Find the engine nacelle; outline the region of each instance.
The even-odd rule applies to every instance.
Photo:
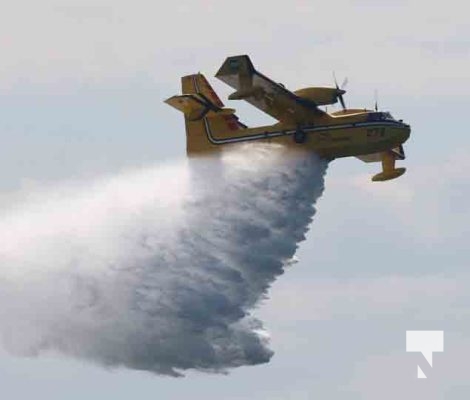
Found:
[[[341,89],[334,88],[320,87],[312,87],[310,88],[306,88],[295,91],[294,93],[298,96],[312,101],[318,105],[325,105],[334,104],[338,102],[338,97],[346,92]]]

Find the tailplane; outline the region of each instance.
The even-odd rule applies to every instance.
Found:
[[[226,108],[221,108],[216,106],[212,103],[204,96],[200,94],[185,94],[183,95],[177,95],[165,100],[166,103],[184,113],[185,117],[186,118],[191,121],[197,121],[207,116],[211,117],[225,115],[231,115],[235,113],[235,110]]]
[[[240,122],[235,114],[235,110],[226,108],[206,79],[201,73],[182,77],[182,95],[173,96],[164,102],[184,113],[187,139],[187,153],[190,154],[212,151],[217,148],[217,137],[230,136],[231,132],[246,128],[246,126]]]

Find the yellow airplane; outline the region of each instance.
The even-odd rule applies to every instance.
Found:
[[[372,177],[372,181],[383,181],[397,178],[405,172],[406,168],[395,168],[395,161],[405,159],[402,144],[410,137],[410,126],[401,120],[397,121],[387,112],[363,109],[349,109],[345,107],[343,96],[346,92],[335,83],[335,87],[309,87],[292,92],[257,71],[246,54],[227,58],[215,76],[236,90],[229,96],[230,100],[244,99],[280,122],[273,125],[251,128],[240,122],[233,109],[226,108],[203,75],[197,74],[182,77],[182,94],[169,98],[165,102],[184,113],[187,139],[187,155],[193,155],[215,151],[225,145],[253,141],[273,142],[308,150],[315,152],[321,157],[331,160],[341,157],[354,156],[366,162],[382,162],[382,171]],[[344,109],[329,114],[318,107],[334,104],[339,101]]]

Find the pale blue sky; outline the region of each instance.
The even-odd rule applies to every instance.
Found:
[[[10,206],[15,193],[37,187],[119,172],[125,169],[184,156],[184,126],[180,115],[161,101],[180,90],[179,76],[199,70],[211,78],[227,55],[247,53],[261,71],[293,90],[307,85],[330,85],[332,69],[340,77],[349,76],[347,105],[372,107],[374,88],[379,89],[381,107],[412,124],[412,137],[405,146],[407,174],[395,182],[372,184],[368,179],[380,167],[353,159],[334,161],[327,172],[326,188],[310,231],[298,254],[300,262],[280,277],[257,314],[266,322],[275,354],[270,364],[236,369],[227,376],[190,373],[185,378],[175,379],[126,370],[112,371],[57,356],[23,359],[0,353],[0,386],[4,395],[16,399],[142,398],[179,399],[191,397],[209,399],[394,399],[398,398],[461,399],[470,397],[469,376],[465,369],[470,351],[469,247],[470,187],[468,178],[470,142],[467,126],[470,54],[468,6],[460,0],[436,3],[421,1],[338,1],[240,2],[212,1],[43,1],[24,0],[0,7],[0,46],[3,55],[0,70],[0,133],[3,143],[0,160],[0,206]],[[416,356],[405,353],[404,337],[406,329],[436,329],[445,330],[445,352],[435,356],[435,376],[427,381],[415,380]],[[232,101],[241,119],[252,125],[270,120],[249,107]],[[231,92],[225,85],[210,79],[223,99]]]

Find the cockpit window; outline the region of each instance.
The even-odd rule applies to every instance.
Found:
[[[389,112],[373,112],[369,114],[368,119],[370,121],[374,121],[391,120],[395,120]]]

